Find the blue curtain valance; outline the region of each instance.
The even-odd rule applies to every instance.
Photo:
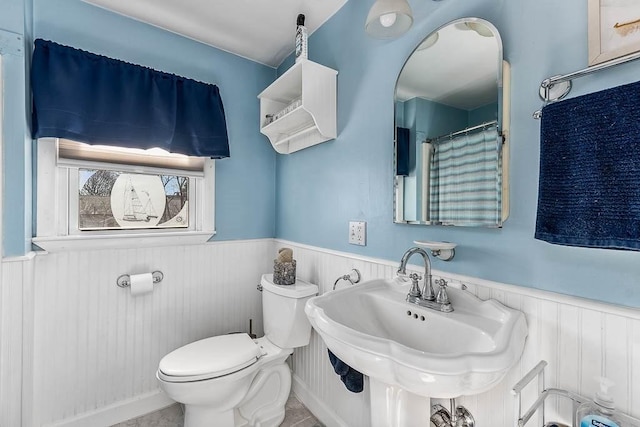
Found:
[[[32,134],[34,138],[57,137],[70,139],[85,143],[140,148],[144,149],[158,147],[171,152],[194,156],[217,158],[229,157],[228,138],[224,110],[217,86],[196,81],[68,47],[49,41],[38,39],[35,43],[31,74],[33,95]]]

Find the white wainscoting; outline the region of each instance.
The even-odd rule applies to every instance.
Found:
[[[0,427],[23,426],[23,383],[25,379],[23,375],[24,365],[30,363],[30,356],[23,353],[25,349],[30,353],[30,347],[24,336],[24,324],[30,325],[30,307],[22,301],[26,298],[30,298],[31,287],[25,284],[31,283],[33,278],[33,257],[9,260],[2,263],[0,283]]]
[[[198,245],[137,249],[77,251],[36,256],[34,260],[4,264],[0,301],[0,331],[2,335],[0,379],[1,427],[110,425],[157,409],[172,402],[159,393],[155,373],[160,358],[177,347],[208,336],[235,331],[248,331],[249,318],[254,318],[254,328],[259,335],[262,331],[261,296],[256,288],[261,275],[272,268],[274,242],[270,239],[219,242]],[[116,279],[119,275],[147,272],[161,270],[165,279],[149,294],[132,297],[129,290],[117,287]],[[32,280],[23,273],[30,268],[34,271]],[[25,369],[18,365],[26,362]]]
[[[547,386],[565,388],[591,397],[598,388],[594,376],[603,374],[617,383],[611,391],[619,410],[640,418],[640,311],[552,293],[461,276],[436,270],[435,275],[448,279],[453,287],[465,283],[469,290],[483,299],[491,298],[525,313],[529,329],[529,334],[523,356],[501,384],[489,392],[474,396],[461,398],[458,402],[471,411],[478,426],[504,427],[516,425],[514,398],[510,393],[512,386],[543,358],[549,362],[546,372]],[[367,384],[363,393],[354,394],[347,391],[332,370],[327,358],[326,346],[314,331],[310,346],[295,350],[293,357],[294,390],[302,401],[329,427],[335,426],[364,427],[369,425],[369,401]],[[322,293],[329,291],[337,278],[356,268],[360,270],[365,281],[374,278],[392,278],[399,262],[373,259],[277,240],[277,246],[292,246],[296,255],[299,277],[318,284]],[[547,408],[547,419],[571,423],[571,409],[565,401],[551,401]],[[535,399],[535,382],[523,392],[523,405],[527,406]],[[534,417],[527,426],[540,426],[542,422]],[[447,263],[435,261],[434,266],[446,269]],[[433,399],[432,403],[440,402],[448,408],[448,403]]]
[[[3,262],[0,295],[0,427],[107,425],[157,409],[168,402],[159,394],[154,375],[159,358],[176,347],[210,335],[248,329],[248,318],[253,318],[258,335],[262,330],[260,295],[255,289],[261,274],[271,270],[276,247],[293,246],[300,277],[318,284],[322,293],[330,290],[336,278],[357,267],[365,279],[393,277],[398,262],[365,258],[279,240],[263,239],[259,240],[218,242],[201,245],[143,249],[99,250],[46,255]],[[461,402],[475,415],[478,426],[505,427],[515,425],[514,403],[509,391],[513,384],[542,358],[548,361],[547,385],[566,388],[591,397],[596,388],[593,376],[603,373],[617,383],[611,392],[621,410],[640,417],[640,310],[627,309],[566,296],[435,271],[455,284],[464,283],[481,298],[494,298],[525,313],[529,327],[529,336],[523,357],[496,389],[481,395],[463,398]],[[327,426],[368,427],[369,423],[368,383],[363,394],[348,393],[329,365],[324,344],[314,331],[310,346],[295,350],[292,360],[295,393]],[[120,274],[145,272],[155,269],[163,270],[165,278],[152,294],[132,298],[128,290],[116,287],[115,280]],[[549,413],[567,412],[566,404],[552,402]],[[526,390],[525,399],[530,403],[536,390]],[[433,265],[446,269],[447,264],[437,261]],[[534,418],[529,425],[542,424]]]

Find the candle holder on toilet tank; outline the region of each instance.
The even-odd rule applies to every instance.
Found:
[[[282,248],[278,250],[278,255],[274,262],[273,280],[276,285],[293,285],[296,281],[296,261],[293,257],[293,251],[289,248]]]

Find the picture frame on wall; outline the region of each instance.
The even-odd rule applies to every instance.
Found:
[[[594,65],[639,51],[640,51],[640,1],[636,0],[588,0],[588,34],[589,66]]]

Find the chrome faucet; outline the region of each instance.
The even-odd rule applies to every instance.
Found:
[[[443,280],[439,281],[440,287],[440,291],[437,300],[432,286],[431,263],[428,254],[424,249],[417,247],[413,247],[405,252],[401,259],[397,274],[400,276],[406,276],[406,266],[411,256],[417,253],[422,256],[425,266],[423,290],[420,290],[418,282],[422,277],[416,273],[413,273],[408,276],[412,281],[412,285],[405,301],[415,304],[440,311],[447,312],[454,311],[448,299],[445,288],[447,283]]]
[[[413,247],[405,252],[400,262],[400,265],[397,271],[398,275],[406,275],[406,266],[411,256],[417,253],[422,256],[425,265],[424,282],[423,290],[420,292],[417,281],[421,279],[421,277],[415,273],[408,276],[412,279],[412,287],[408,296],[433,301],[435,298],[433,288],[431,282],[431,264],[427,253],[424,249],[417,247]]]

